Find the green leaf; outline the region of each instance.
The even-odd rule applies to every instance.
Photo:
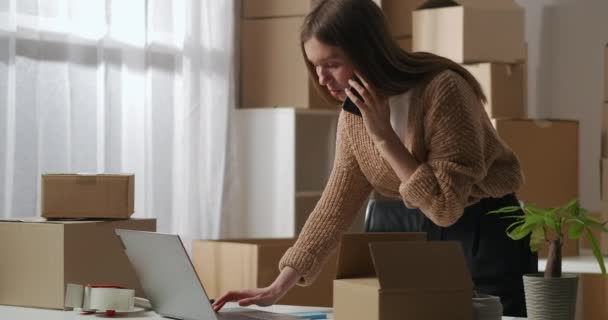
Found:
[[[532,252],[535,252],[541,249],[544,243],[544,231],[542,227],[543,226],[536,226],[538,227],[534,228],[531,234],[530,243],[530,247]]]
[[[544,221],[547,226],[551,229],[555,231],[558,231],[558,220],[554,217],[544,217]]]
[[[504,219],[510,219],[525,220],[526,218],[525,216],[521,215],[504,215],[499,217],[499,218]]]
[[[516,227],[525,223],[525,221],[521,220],[517,221],[516,221],[510,224],[506,229],[507,234],[508,234]]]
[[[606,275],[606,269],[604,260],[597,240],[593,234],[588,228],[586,233],[588,238],[588,239],[591,244],[592,251],[597,260],[603,275]]]
[[[582,235],[585,228],[585,226],[583,222],[579,220],[572,219],[573,221],[570,226],[569,233],[569,238],[570,238],[574,240],[578,240]]]
[[[573,199],[565,205],[561,207],[564,211],[569,211],[574,209],[578,207],[578,199]]]
[[[539,216],[543,217],[547,215],[549,212],[549,210],[545,210],[530,206],[526,206],[525,208],[524,206],[524,213],[525,211],[526,215],[533,216]]]
[[[532,215],[542,216],[551,215],[554,210],[552,209],[541,209],[536,207],[532,205],[526,205],[524,209],[527,214]]]
[[[508,206],[499,209],[488,212],[488,214],[493,214],[508,213],[517,211],[521,210],[521,207],[517,206]]]
[[[515,240],[519,240],[527,236],[532,231],[534,226],[530,224],[525,223],[523,224],[518,226],[513,229],[508,235],[511,239]]]
[[[582,208],[579,207],[579,212],[578,217],[581,218],[585,218],[589,217],[589,213],[586,209]]]
[[[603,223],[592,217],[586,217],[583,221],[587,227],[591,228],[598,229],[604,232],[608,232],[608,228],[604,225],[606,225],[606,222]]]

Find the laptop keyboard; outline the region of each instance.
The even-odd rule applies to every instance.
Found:
[[[242,309],[237,312],[222,312],[218,314],[218,320],[302,320],[296,317],[290,316],[286,314],[276,313],[269,312],[257,310],[250,310],[252,309],[242,311]]]

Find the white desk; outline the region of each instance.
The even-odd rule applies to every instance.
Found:
[[[67,311],[29,308],[6,306],[0,305],[0,319],[5,320],[38,320],[42,319],[47,320],[94,320],[102,318],[105,319],[114,319],[103,317],[101,314],[97,315],[82,315],[77,311]],[[277,305],[266,308],[254,307],[254,308],[273,312],[282,313],[309,312],[317,312],[332,313],[332,308],[309,307],[289,306]],[[131,314],[128,316],[116,316],[115,319],[144,320],[161,319],[166,320],[170,320],[157,314],[153,311],[143,311]],[[236,307],[236,304],[227,304],[226,307]]]
[[[582,273],[597,274],[601,274],[601,271],[596,259],[593,255],[591,250],[587,249],[582,249],[579,256],[571,257],[562,257],[562,272],[571,273]],[[546,264],[546,259],[539,259],[538,264],[539,271],[544,271]],[[604,256],[605,262],[608,265],[608,256]]]
[[[101,318],[95,315],[81,315],[75,311],[65,311],[27,308],[4,306],[0,306],[0,319],[5,320],[38,320],[42,319],[47,320],[95,320]],[[331,313],[332,309],[327,308],[288,306],[277,305],[266,308],[255,307],[263,310],[281,313],[308,312],[320,312]],[[168,318],[161,317],[152,311],[146,311],[127,317],[116,317],[116,319],[143,320],[148,320],[157,319],[168,320]],[[525,318],[503,317],[503,320],[520,320]],[[327,318],[332,319],[330,313]],[[111,318],[102,318],[105,319],[113,319]]]

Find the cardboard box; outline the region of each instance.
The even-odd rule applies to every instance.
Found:
[[[288,1],[282,0],[241,0],[241,9],[243,18],[263,18],[278,17],[301,16],[306,15],[310,10],[313,0],[292,0]]]
[[[27,307],[64,309],[65,288],[68,283],[81,284],[100,283],[121,285],[136,289],[136,296],[144,296],[135,273],[119,241],[114,232],[114,228],[120,228],[149,231],[156,231],[156,219],[140,219],[105,221],[79,221],[67,222],[43,221],[39,218],[35,220],[13,221],[0,221],[0,255],[2,259],[0,270],[0,304]]]
[[[336,109],[338,104],[325,101],[316,90],[306,68],[299,40],[299,33],[303,20],[302,16],[282,18],[241,20],[241,108],[273,107],[323,108]]]
[[[485,106],[486,111],[491,118],[526,118],[524,90],[524,64],[485,63],[479,64],[463,65],[478,81],[487,97],[488,101]]]
[[[608,203],[608,158],[602,158],[601,161],[600,165],[601,179],[600,187],[601,199],[603,206],[605,206],[604,204]],[[602,208],[603,210],[606,208]]]
[[[397,38],[396,41],[400,48],[408,52],[412,52],[412,38],[410,37],[400,37],[402,38]]]
[[[294,239],[236,239],[222,241],[202,240],[193,241],[192,253],[194,266],[210,298],[216,298],[230,290],[241,290],[269,286],[279,274],[278,264],[287,249],[293,245]],[[335,278],[336,270],[336,255],[332,254],[314,284],[308,287],[295,287],[290,290],[277,304],[311,306],[332,307],[332,282]]]
[[[543,208],[562,206],[579,195],[578,180],[578,121],[560,120],[504,119],[492,121],[501,139],[513,150],[520,161],[525,177],[525,183],[517,192],[517,196],[525,203],[533,204]],[[578,256],[578,241],[567,239],[562,248],[562,256]],[[546,248],[538,254],[546,257]]]
[[[389,30],[394,37],[412,37],[412,11],[423,3],[423,0],[381,0],[381,6],[388,23]]]
[[[43,174],[42,179],[42,216],[48,218],[120,218],[125,219],[130,217],[134,211],[134,174],[108,174],[92,175],[70,174]]]
[[[524,38],[524,31],[525,21],[523,9],[512,0],[500,1],[472,0],[427,0],[413,12],[413,50],[431,52],[448,58],[460,63],[496,62],[513,63],[521,62],[525,59]]]
[[[582,294],[579,299],[582,301],[582,312],[581,319],[588,320],[603,320],[608,319],[608,277],[597,274],[581,274],[579,286],[582,290]]]
[[[608,102],[603,105],[602,115],[601,140],[601,151],[602,157],[608,158]]]
[[[334,282],[334,316],[336,320],[365,320],[412,319],[420,320],[453,319],[471,320],[472,316],[472,307],[473,285],[465,260],[461,245],[457,242],[428,242],[413,238],[397,242],[389,240],[380,241],[372,238],[365,239],[364,244],[369,243],[367,250],[361,247],[362,240],[356,239],[359,245],[350,245],[348,238],[343,238],[339,254],[337,278]]]
[[[608,45],[605,49],[604,68],[605,68],[604,77],[604,86],[605,84],[604,91],[604,99],[607,103],[608,101]]]

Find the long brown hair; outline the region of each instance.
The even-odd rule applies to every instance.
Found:
[[[362,74],[381,94],[388,96],[402,93],[413,87],[422,79],[447,69],[451,69],[461,75],[471,86],[475,93],[482,102],[486,102],[486,98],[479,83],[468,71],[458,64],[446,58],[428,52],[407,52],[399,47],[395,40],[391,37],[385,17],[380,8],[371,0],[318,0],[305,18],[301,31],[301,39],[302,53],[309,72],[317,89],[330,101],[335,100],[324,88],[320,87],[317,74],[314,67],[306,57],[304,49],[304,43],[313,37],[324,44],[341,48],[350,60],[356,70]]]

